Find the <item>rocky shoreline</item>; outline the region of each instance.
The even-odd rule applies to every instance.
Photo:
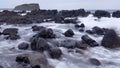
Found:
[[[51,22],[53,22],[57,24],[63,24],[67,25],[70,24],[74,25],[75,30],[79,31],[81,33],[87,33],[78,38],[82,39],[80,40],[78,40],[72,39],[75,34],[76,33],[72,30],[74,29],[69,29],[64,32],[60,33],[62,32],[57,33],[54,29],[50,28],[47,28],[43,26],[33,25],[30,28],[33,33],[35,33],[29,40],[28,42],[25,41],[21,43],[18,45],[18,49],[24,51],[29,50],[32,52],[30,53],[25,53],[18,55],[17,54],[14,58],[14,60],[19,67],[20,68],[54,68],[54,66],[50,65],[47,59],[47,57],[48,55],[49,57],[49,58],[53,59],[60,60],[63,54],[63,52],[61,49],[61,47],[68,49],[68,52],[73,52],[74,50],[76,54],[77,53],[84,55],[84,51],[88,50],[90,48],[101,46],[110,49],[115,49],[120,47],[120,39],[118,35],[114,30],[106,28],[101,28],[97,26],[93,26],[93,28],[88,30],[84,29],[86,28],[86,25],[78,20],[78,17],[86,17],[92,13],[85,11],[84,9],[70,10],[60,10],[62,11],[54,10],[44,10],[40,9],[38,10],[32,10],[31,12],[21,11],[17,11],[19,12],[5,10],[1,12],[0,13],[0,21],[1,25],[4,24],[12,25],[16,25],[20,26],[21,24],[24,25],[28,25],[36,23],[38,24],[42,23],[46,23],[51,24]],[[21,37],[19,34],[19,30],[20,29],[12,27],[14,28],[7,28],[0,32],[0,36],[4,36],[4,39],[8,40],[12,40],[12,41],[21,39]],[[106,17],[110,18],[111,17],[120,18],[120,11],[116,11],[112,13],[112,16],[109,12],[101,10],[97,10],[94,14],[92,14],[95,17],[97,17],[96,21],[99,21],[102,17]],[[102,63],[96,58],[88,58],[90,59],[87,61],[96,66],[100,66]],[[101,43],[100,44],[90,37],[89,35],[95,36],[93,35],[100,36],[104,36]],[[4,68],[4,65],[3,67],[1,66],[0,68]],[[45,53],[47,53],[47,55],[46,57],[46,55]],[[23,15],[24,14],[26,15]],[[57,40],[58,39],[60,40]],[[14,48],[13,49],[14,51]]]

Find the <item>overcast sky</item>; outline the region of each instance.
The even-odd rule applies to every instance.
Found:
[[[13,8],[17,5],[23,4],[26,3],[39,3],[40,7],[40,8],[45,9],[57,9],[55,8],[60,9],[76,9],[80,8],[91,9],[120,9],[120,0],[0,0],[0,8]]]

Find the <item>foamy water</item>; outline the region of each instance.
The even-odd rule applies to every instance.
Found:
[[[120,49],[116,50],[111,50],[103,48],[105,47],[100,46],[99,47],[91,48],[85,51],[82,51],[85,53],[83,54],[72,52],[68,52],[68,49],[61,47],[59,48],[62,50],[63,54],[61,58],[62,59],[57,60],[55,59],[47,58],[50,64],[54,66],[56,68],[120,68]],[[48,23],[33,24],[17,26],[15,25],[0,25],[0,31],[2,31],[7,28],[18,28],[19,30],[19,34],[21,37],[21,39],[13,41],[11,40],[6,40],[5,41],[4,36],[0,36],[0,59],[1,57],[0,63],[2,66],[3,64],[5,68],[16,68],[15,64],[15,59],[11,58],[14,56],[18,54],[20,54],[24,52],[30,52],[30,50],[22,51],[17,49],[18,44],[25,41],[25,42],[29,42],[29,39],[36,33],[32,31],[31,26],[34,25],[45,26],[43,27],[51,28],[56,32],[54,33],[59,33],[56,35],[60,35],[60,38],[66,38],[61,34],[63,33],[68,29],[74,29],[72,30],[76,33],[75,34],[72,39],[81,40],[81,36],[87,33],[80,33],[74,26],[74,24],[57,24],[53,22],[50,22]],[[89,16],[84,18],[79,18],[80,21],[85,24],[86,28],[85,26],[86,31],[87,29],[91,29],[92,27],[97,26],[107,28],[111,28],[116,30],[119,35],[120,33],[120,18],[103,18],[98,21],[95,21],[96,18],[92,17],[92,15]],[[88,61],[89,58],[97,58],[102,64],[101,66],[97,66],[93,65],[89,62]],[[97,36],[88,35],[99,43],[101,42],[103,36]],[[12,59],[9,59],[10,58]]]

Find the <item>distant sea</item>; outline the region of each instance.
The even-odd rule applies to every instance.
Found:
[[[12,8],[0,8],[0,11],[2,11],[2,10],[8,10],[11,11],[11,10],[14,10]],[[117,9],[113,9],[113,10],[109,9],[104,11],[107,11],[111,13],[118,10]],[[97,9],[94,10],[87,10],[87,9],[85,9],[86,11],[90,11],[91,13],[94,13]],[[102,10],[102,9],[101,10]],[[103,9],[104,10],[104,9]]]

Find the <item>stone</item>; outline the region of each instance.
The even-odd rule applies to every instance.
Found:
[[[67,37],[73,37],[74,33],[72,30],[73,29],[69,29],[63,34]]]
[[[96,34],[100,35],[104,35],[104,30],[101,28],[96,26],[92,28],[92,31]]]
[[[39,36],[37,37],[47,38],[51,39],[56,37],[56,36],[53,31],[53,30],[49,28],[50,29],[44,28],[40,30],[37,35]]]
[[[18,49],[24,50],[28,49],[29,45],[28,43],[24,42],[23,42],[18,45]]]
[[[49,50],[50,47],[46,40],[42,38],[39,38],[33,37],[31,41],[31,44],[30,45],[32,50],[37,51],[44,52],[42,51]]]
[[[34,10],[39,10],[40,9],[39,4],[35,3],[30,3],[32,4],[25,4],[19,5],[14,8],[14,10],[25,10],[23,11],[31,10],[29,11]]]
[[[16,57],[16,62],[17,62],[21,64],[29,64],[30,62],[28,56],[24,55],[20,55]]]
[[[98,46],[99,45],[96,41],[92,39],[87,35],[83,35],[81,38],[84,42],[92,47]]]
[[[8,36],[4,38],[8,40],[10,39],[11,40],[15,40],[20,39],[20,36],[15,34],[10,34],[12,35],[8,35]]]
[[[114,30],[110,29],[108,30],[107,31],[104,36],[101,42],[101,45],[107,48],[119,48],[120,46],[120,39],[116,32]]]
[[[48,52],[51,58],[55,59],[59,59],[61,57],[62,53],[62,51],[58,48],[51,48]]]
[[[30,19],[23,17],[13,17],[9,19],[5,22],[8,24],[32,24],[33,23]]]
[[[94,16],[99,18],[104,17],[111,17],[110,13],[108,11],[100,10],[96,10],[94,14]]]
[[[60,46],[62,47],[69,48],[75,48],[76,46],[77,41],[76,40],[66,39],[62,41],[61,42]]]
[[[94,65],[99,66],[101,65],[101,63],[98,59],[94,58],[90,58],[89,61],[90,63]]]
[[[78,23],[77,20],[77,18],[72,18],[74,19],[70,18],[72,19],[64,19],[64,23],[66,24],[70,23],[74,24]]]
[[[75,10],[64,10],[60,11],[60,12],[64,18],[69,17],[75,17],[79,16],[84,17],[88,16],[88,13],[83,9],[79,9]]]
[[[18,29],[16,28],[6,28],[5,31],[4,29],[2,33],[5,35],[9,35],[16,34],[18,33]]]
[[[120,18],[120,11],[116,11],[112,13],[112,17]]]
[[[32,31],[40,31],[46,29],[45,27],[41,26],[34,25],[33,27],[32,25]]]
[[[91,34],[96,34],[91,30],[86,30],[86,33]]]

